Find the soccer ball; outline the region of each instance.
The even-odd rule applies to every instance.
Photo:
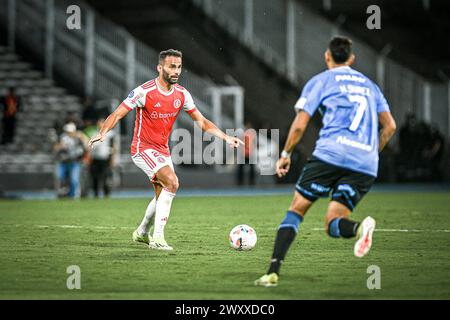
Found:
[[[250,250],[256,245],[257,239],[256,231],[252,227],[242,224],[244,225],[238,225],[234,227],[231,231],[229,235],[229,242],[232,248],[238,250]]]

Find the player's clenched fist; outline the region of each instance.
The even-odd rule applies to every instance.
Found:
[[[290,158],[280,157],[276,164],[276,172],[278,177],[280,178],[286,175],[289,170],[291,162],[291,160]]]

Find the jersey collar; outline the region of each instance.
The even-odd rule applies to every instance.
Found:
[[[330,69],[330,71],[337,71],[348,70],[352,70],[350,66],[342,66],[338,67]]]
[[[167,96],[171,95],[174,91],[174,86],[172,86],[171,90],[167,92],[165,91],[160,87],[158,78],[156,78],[155,81],[158,91],[162,94],[166,96]]]

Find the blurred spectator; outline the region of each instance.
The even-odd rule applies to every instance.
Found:
[[[106,136],[104,141],[95,145],[94,146],[91,152],[91,159],[90,172],[92,180],[92,184],[94,192],[94,196],[98,199],[100,184],[103,189],[104,198],[110,195],[112,172],[112,168],[115,164],[116,147],[114,143],[114,131],[109,131]],[[99,131],[105,120],[103,117],[97,121],[97,127]]]
[[[76,112],[72,111],[68,111],[65,116],[63,120],[57,119],[54,123],[53,128],[58,136],[62,134],[64,125],[68,123],[73,123],[75,124],[77,129],[82,128],[83,124],[79,117],[79,116]]]
[[[397,166],[398,177],[400,181],[420,181],[439,180],[441,175],[440,172],[440,164],[444,150],[444,139],[442,135],[435,126],[432,127],[422,121],[418,121],[413,113],[406,115],[406,120],[400,129],[399,136],[399,156]]]
[[[0,100],[0,104],[3,110],[3,127],[1,144],[6,144],[13,143],[15,133],[16,121],[16,115],[20,107],[20,101],[19,97],[15,93],[15,88],[11,86],[7,95]]]
[[[59,196],[67,196],[73,198],[77,197],[79,194],[79,186],[81,161],[87,149],[87,144],[88,140],[84,135],[84,134],[77,130],[75,123],[69,122],[63,126],[63,131],[58,141],[54,146],[55,157],[58,162],[58,179],[57,190]],[[68,179],[68,192],[64,192],[63,187]]]
[[[83,103],[83,110],[81,116],[83,132],[87,137],[89,139],[97,133],[97,128],[96,123],[99,117],[99,113],[95,107],[95,103],[91,96],[85,96]],[[91,161],[89,153],[87,153],[82,162],[82,165],[80,177],[80,194],[81,198],[87,197],[91,186],[90,161]]]
[[[414,180],[417,171],[416,169],[420,166],[421,154],[421,150],[423,150],[423,126],[416,118],[415,114],[411,113],[406,115],[406,119],[399,131],[399,155],[398,164],[399,180]]]
[[[244,155],[244,164],[238,164],[238,184],[243,186],[245,178],[245,171],[248,171],[249,181],[249,185],[255,185],[255,176],[256,164],[250,163],[251,158],[254,158],[253,154],[256,148],[256,131],[252,127],[251,121],[245,124],[245,130],[243,140],[245,144],[243,149]]]
[[[415,140],[418,134],[418,125],[417,120],[414,114],[411,113],[406,115],[406,121],[401,127],[399,131],[399,139],[400,155],[403,161],[407,161],[407,160],[412,158],[414,153]]]
[[[429,166],[430,170],[430,180],[437,181],[442,180],[442,176],[440,168],[441,161],[443,156],[444,152],[445,141],[443,136],[435,125],[430,127],[427,143],[423,151],[422,155],[424,162]]]

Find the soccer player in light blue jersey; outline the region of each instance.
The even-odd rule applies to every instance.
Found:
[[[362,257],[368,253],[372,244],[372,235],[375,228],[375,220],[371,217],[367,217],[360,223],[350,220],[349,216],[359,201],[369,190],[377,175],[379,158],[378,154],[385,146],[396,130],[396,124],[390,112],[389,106],[378,86],[363,74],[351,68],[355,58],[352,52],[352,40],[345,37],[333,37],[325,53],[325,60],[328,70],[317,75],[307,82],[295,107],[297,114],[291,126],[287,140],[277,164],[277,176],[282,177],[286,175],[290,167],[290,154],[301,139],[309,121],[318,109],[323,115],[323,125],[314,151],[304,168],[296,185],[296,190],[291,204],[284,219],[279,226],[269,269],[267,273],[255,281],[255,285],[266,286],[274,286],[278,284],[279,271],[287,252],[297,233],[299,226],[308,210],[318,198],[331,196],[325,219],[325,227],[328,235],[335,238],[357,238],[353,252],[356,257]]]

